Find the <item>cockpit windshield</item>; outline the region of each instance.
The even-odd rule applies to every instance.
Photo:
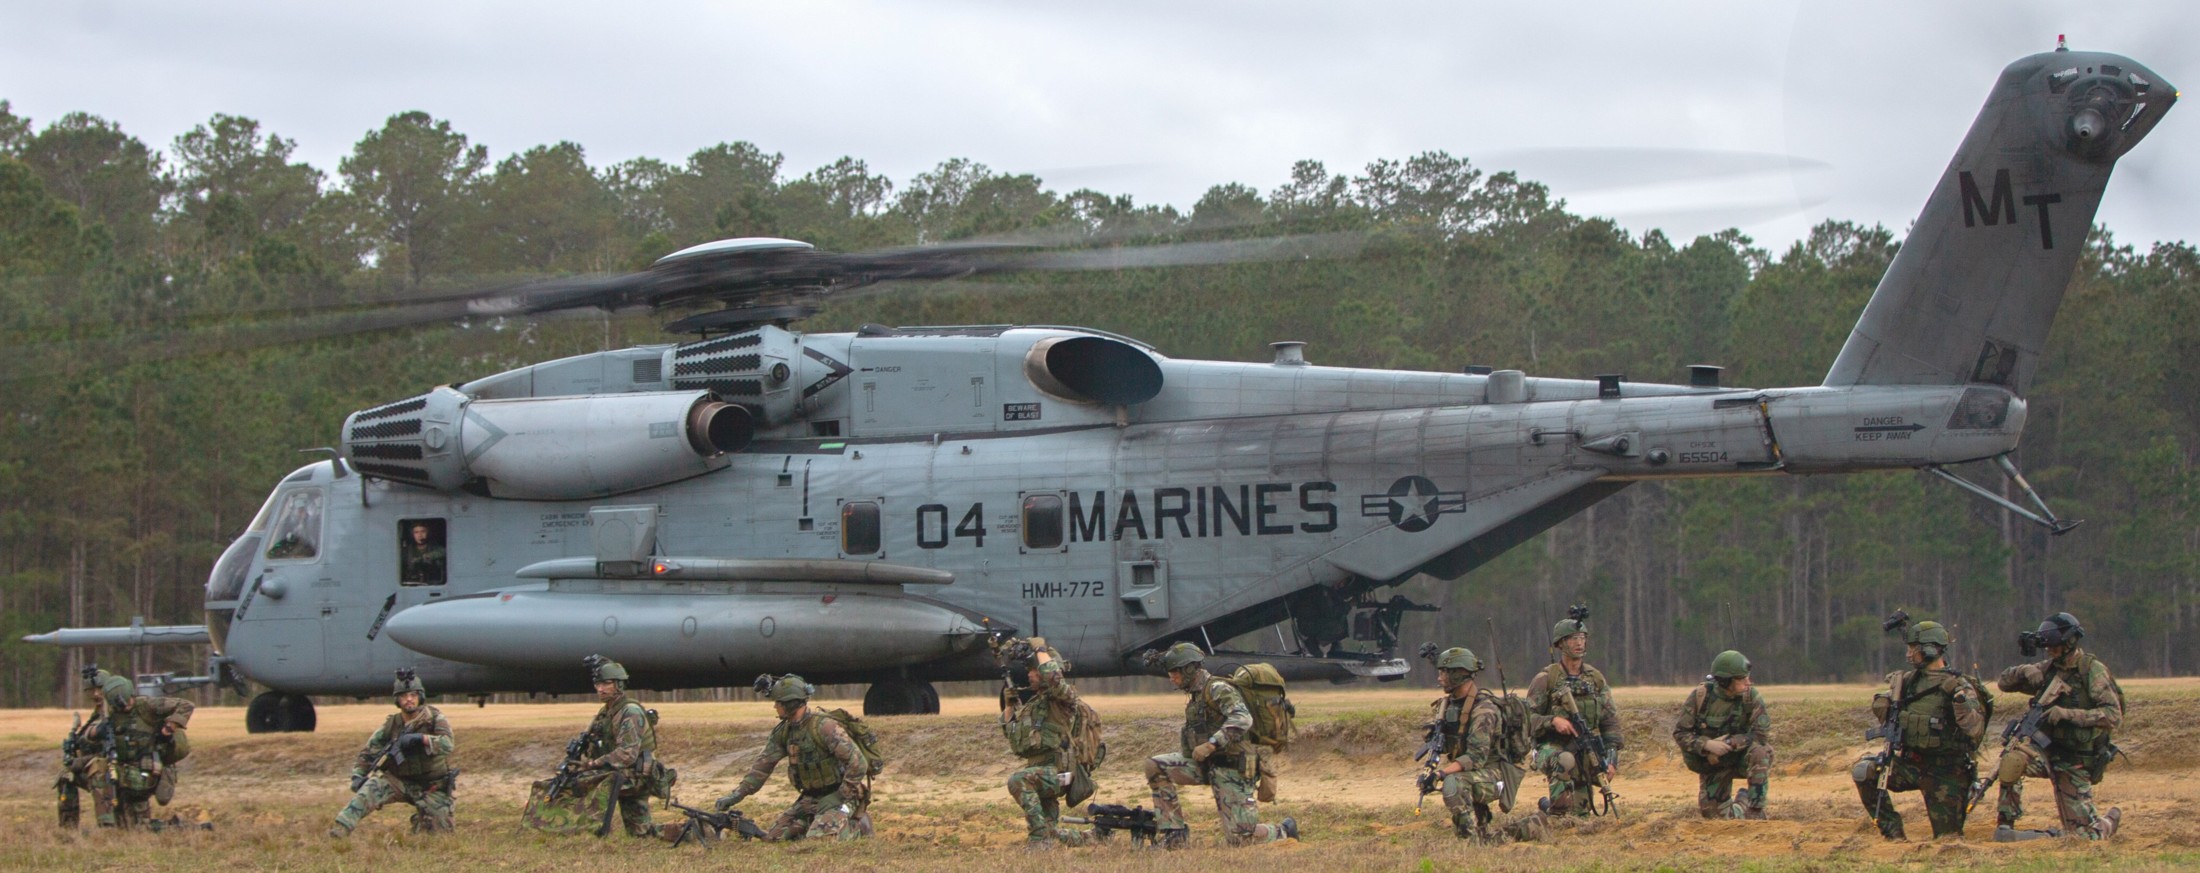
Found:
[[[318,487],[288,492],[283,498],[280,507],[275,514],[274,528],[265,557],[271,560],[303,560],[318,557],[321,532],[323,493]]]

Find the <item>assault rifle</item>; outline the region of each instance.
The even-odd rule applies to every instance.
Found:
[[[1107,804],[1091,803],[1086,806],[1088,817],[1063,817],[1061,821],[1066,824],[1091,825],[1095,839],[1105,841],[1117,830],[1130,832],[1134,846],[1153,843],[1159,833],[1156,813],[1141,806],[1125,807],[1119,804]]]
[[[1416,802],[1415,815],[1420,815],[1427,795],[1440,791],[1443,778],[1440,767],[1443,737],[1442,722],[1438,719],[1427,722],[1425,742],[1413,758],[1423,767],[1416,778],[1416,785],[1419,795]]]
[[[2011,720],[2003,729],[2002,748],[2004,756],[2021,743],[2030,743],[2037,752],[2044,753],[2052,744],[2052,740],[2042,729],[2041,724],[2047,711],[2057,705],[2070,690],[2061,673],[2057,671],[2045,687],[2033,699],[2026,713],[2020,718]],[[1966,807],[1966,813],[1978,803],[1999,778],[2001,769],[1997,766],[1972,783]]]
[[[573,782],[582,772],[580,765],[590,745],[591,734],[584,732],[569,742],[564,760],[551,780],[546,793],[546,799],[553,801],[570,788]]]
[[[1616,769],[1618,761],[1617,751],[1608,747],[1602,735],[1583,725],[1576,739],[1576,754],[1587,753],[1597,764],[1595,783],[1604,801],[1604,813],[1616,815],[1616,802],[1618,795],[1611,786],[1611,771]]]
[[[763,829],[737,809],[730,809],[723,812],[712,812],[692,807],[676,802],[668,802],[669,806],[687,817],[689,824],[674,840],[673,845],[678,846],[692,838],[695,842],[706,847],[722,838],[723,833],[730,830],[735,832],[741,840],[764,839],[766,835]]]
[[[1888,797],[1887,787],[1893,766],[1903,751],[1904,745],[1903,731],[1899,719],[1905,701],[1899,697],[1891,698],[1887,717],[1885,721],[1867,731],[1864,737],[1868,740],[1884,738],[1885,746],[1879,756],[1879,772],[1876,783],[1878,792],[1873,811],[1876,821]]]

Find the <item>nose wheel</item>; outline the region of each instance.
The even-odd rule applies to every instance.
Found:
[[[937,714],[940,710],[940,700],[936,689],[928,682],[896,678],[874,683],[865,693],[863,707],[865,716],[882,715]]]
[[[317,715],[310,696],[269,691],[255,696],[248,705],[246,719],[247,733],[313,732],[317,723]]]

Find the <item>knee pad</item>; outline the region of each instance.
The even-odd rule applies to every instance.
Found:
[[[1150,758],[1144,762],[1144,771],[1147,782],[1151,787],[1158,787],[1168,779],[1158,761]]]
[[[1857,760],[1852,769],[1852,779],[1860,785],[1876,783],[1880,764],[1873,758],[1865,757]]]
[[[1566,773],[1575,770],[1577,760],[1572,752],[1560,752],[1553,760],[1553,765],[1559,772]]]
[[[2032,759],[2022,751],[2013,748],[2004,752],[1998,764],[1997,778],[2004,784],[2014,785],[2020,783],[2029,768]]]

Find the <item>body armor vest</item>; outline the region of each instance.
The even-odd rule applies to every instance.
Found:
[[[1952,671],[1919,670],[1897,674],[1900,685],[1892,689],[1899,708],[1896,718],[1903,731],[1902,744],[1904,749],[1922,754],[1937,755],[1968,753],[1970,742],[1957,723],[1954,707],[1954,693],[1964,680]]]
[[[656,742],[654,727],[650,724],[646,710],[638,703],[622,694],[604,706],[592,722],[590,730],[597,756],[606,755],[617,749],[617,724],[619,716],[629,713],[641,726],[640,754],[630,769],[639,771],[646,770],[648,763],[653,759]]]
[[[1196,746],[1206,743],[1223,729],[1227,716],[1214,701],[1215,685],[1223,681],[1204,673],[1196,692],[1189,695],[1185,713],[1185,723],[1181,737],[1181,753],[1188,758]]]
[[[841,763],[824,745],[819,721],[825,718],[812,707],[799,722],[781,722],[770,741],[785,749],[788,757],[788,774],[793,787],[807,795],[816,795],[838,789],[842,782]]]
[[[2052,683],[2054,675],[2060,674],[2068,691],[2055,705],[2074,710],[2093,709],[2101,703],[2094,697],[2089,680],[2089,673],[2098,662],[2090,653],[2081,652],[2074,665],[2069,668],[2050,667],[2046,681]],[[2083,727],[2066,722],[2043,725],[2043,730],[2053,742],[2053,749],[2090,753],[2108,741],[2108,733],[2097,727]]]
[[[435,779],[447,775],[450,770],[450,755],[431,753],[408,754],[402,764],[387,768],[386,772],[398,777],[410,780]],[[382,728],[384,736],[393,744],[403,733],[418,733],[430,737],[439,714],[433,707],[423,704],[420,710],[420,720],[409,725],[402,711],[390,714]]]
[[[1696,732],[1703,736],[1718,737],[1748,734],[1751,727],[1750,723],[1754,708],[1750,703],[1749,696],[1730,697],[1719,690],[1714,683],[1706,683],[1704,692],[1703,703],[1696,715]]]

